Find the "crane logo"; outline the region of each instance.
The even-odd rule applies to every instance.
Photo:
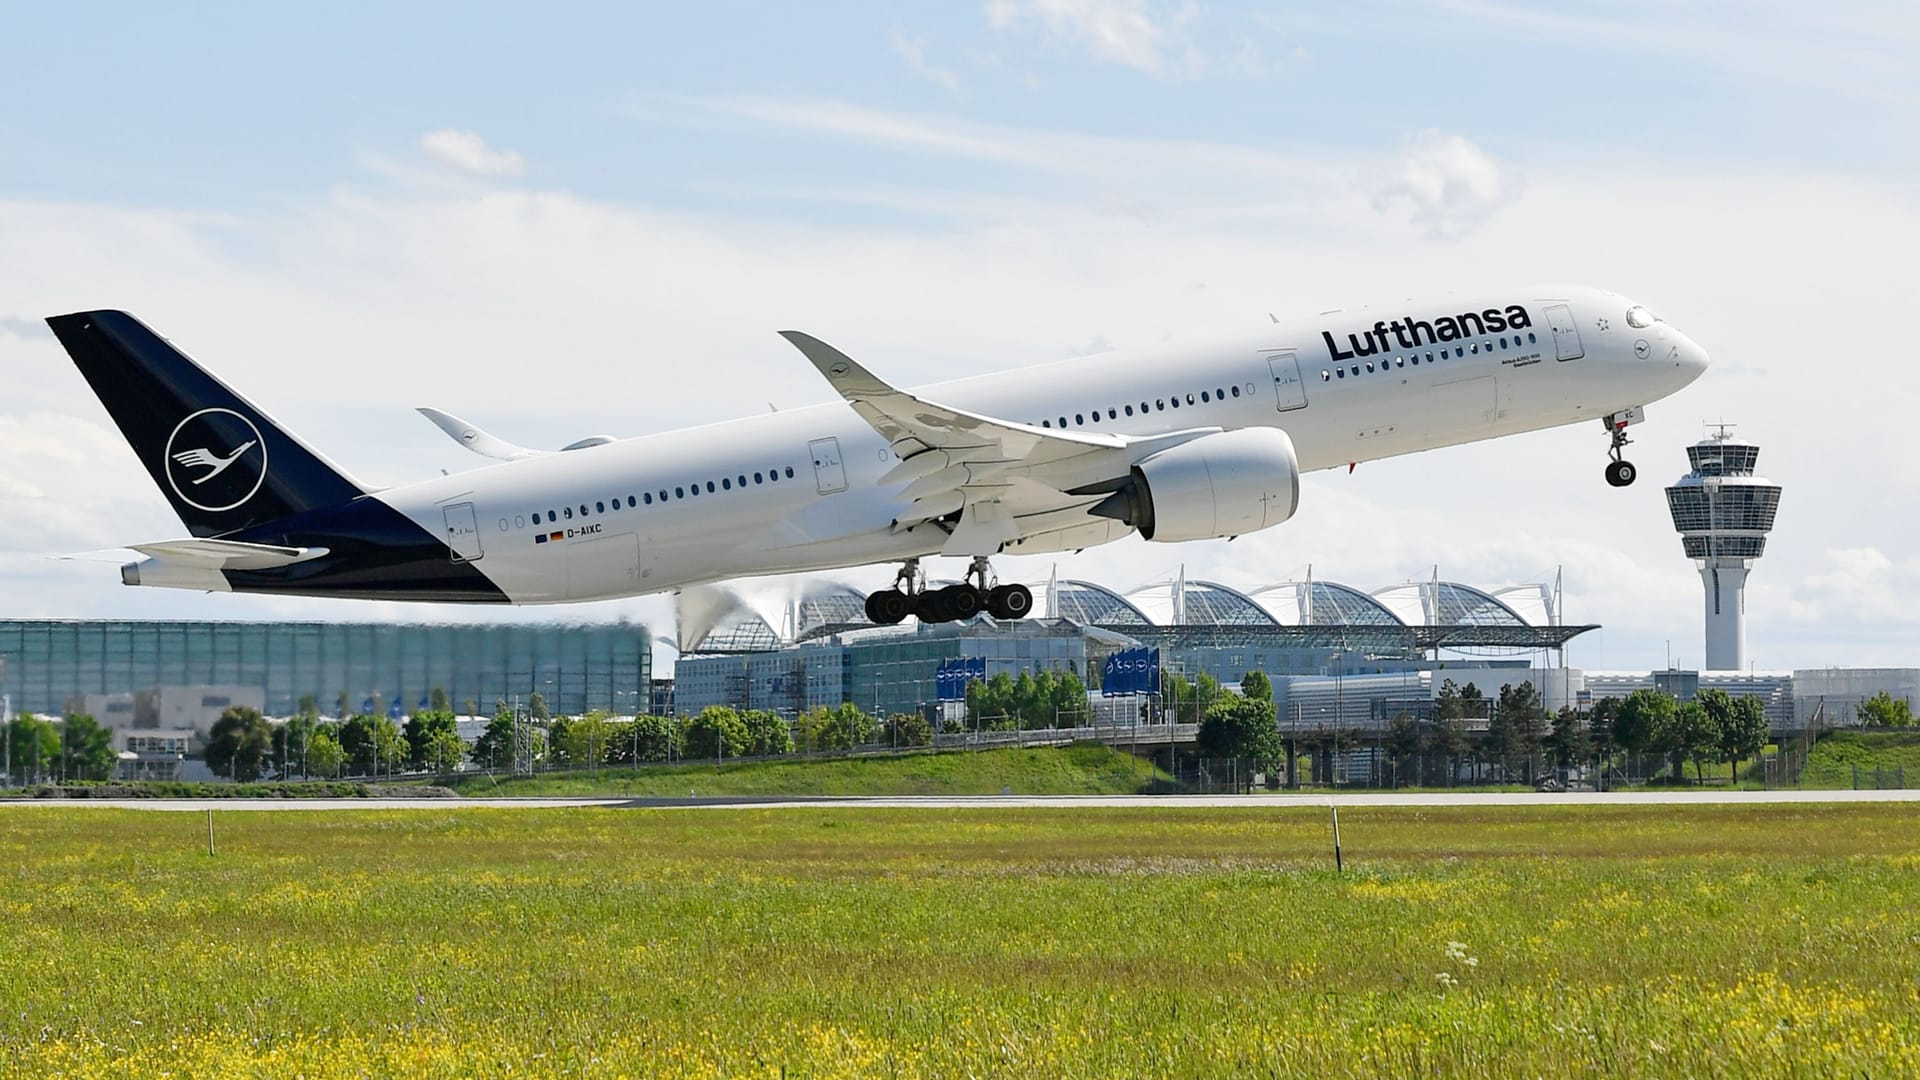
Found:
[[[261,488],[266,474],[266,452],[260,432],[251,420],[227,408],[209,408],[193,413],[176,426],[166,446],[164,465],[170,488],[181,501],[200,510],[217,513],[236,509],[252,498]]]

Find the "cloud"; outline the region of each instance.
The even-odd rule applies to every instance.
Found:
[[[938,85],[951,93],[958,93],[960,89],[959,80],[952,70],[931,63],[926,56],[927,39],[908,36],[904,31],[896,27],[891,33],[889,42],[890,50],[905,63],[913,73]]]
[[[1449,238],[1463,236],[1516,196],[1515,183],[1506,177],[1498,163],[1467,138],[1430,129],[1408,140],[1394,166],[1395,176],[1380,188],[1374,203],[1383,210],[1403,206],[1409,208],[1411,222],[1424,227],[1430,236]]]
[[[1158,75],[1169,69],[1169,56],[1176,56],[1188,73],[1196,72],[1204,63],[1204,56],[1184,36],[1184,27],[1198,15],[1198,6],[1187,2],[1163,17],[1155,17],[1144,0],[989,0],[985,8],[988,22],[995,30],[1007,30],[1031,21],[1043,27],[1051,35],[1083,47],[1100,60]]]
[[[430,156],[444,164],[474,175],[488,177],[518,177],[524,172],[525,162],[520,153],[509,150],[492,150],[479,134],[469,131],[448,128],[430,132],[420,139],[420,148]]]

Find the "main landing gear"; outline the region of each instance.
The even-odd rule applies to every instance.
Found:
[[[917,559],[907,560],[897,576],[895,586],[868,595],[865,606],[868,620],[881,625],[897,624],[911,614],[930,624],[968,619],[984,610],[997,620],[1021,619],[1031,612],[1033,601],[1031,592],[1025,585],[997,585],[986,557],[976,557],[968,571],[966,582],[936,589],[927,589]]]
[[[1622,451],[1631,441],[1625,433],[1629,425],[1644,418],[1644,411],[1637,408],[1625,412],[1613,414],[1605,418],[1604,422],[1610,432],[1611,444],[1609,450],[1610,461],[1606,467],[1605,473],[1607,484],[1620,489],[1631,485],[1637,477],[1637,468],[1623,458]]]

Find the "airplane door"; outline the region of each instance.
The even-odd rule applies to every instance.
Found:
[[[1555,343],[1558,361],[1566,361],[1581,358],[1585,353],[1568,304],[1553,304],[1545,306],[1545,314]]]
[[[837,438],[830,437],[809,441],[809,447],[816,476],[817,491],[823,495],[844,491],[847,487],[846,475]]]
[[[445,540],[451,552],[452,561],[456,563],[480,561],[483,555],[474,507],[472,503],[458,503],[444,507],[445,527]]]
[[[1288,411],[1304,408],[1308,404],[1295,353],[1289,350],[1268,353],[1267,358],[1277,396],[1277,410]]]

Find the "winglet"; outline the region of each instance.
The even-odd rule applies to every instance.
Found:
[[[513,444],[490,434],[462,419],[440,410],[428,407],[418,407],[417,411],[424,415],[452,439],[467,449],[483,456],[500,460],[515,460],[536,456],[542,452]]]
[[[899,392],[838,349],[804,332],[788,330],[780,332],[782,336],[801,351],[838,392],[849,400],[861,400]]]

